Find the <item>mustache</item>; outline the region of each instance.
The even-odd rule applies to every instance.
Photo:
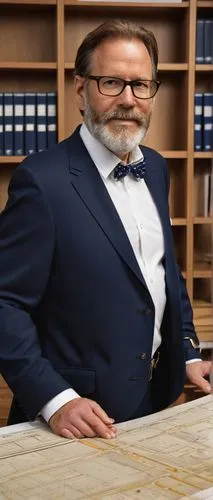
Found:
[[[114,119],[121,120],[131,120],[135,121],[140,125],[144,126],[144,123],[147,123],[147,117],[138,113],[132,111],[122,110],[114,110],[116,111],[108,112],[104,113],[101,118],[101,123],[106,123]]]

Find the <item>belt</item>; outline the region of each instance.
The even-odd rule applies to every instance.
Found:
[[[150,370],[149,381],[151,381],[153,376],[153,372],[157,367],[159,360],[160,356],[160,352],[158,349],[151,360],[150,365]]]

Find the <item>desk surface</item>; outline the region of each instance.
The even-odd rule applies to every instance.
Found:
[[[201,499],[213,500],[213,396],[209,395],[186,404],[171,408],[154,415],[120,424],[118,437],[114,440],[88,439],[70,441],[56,436],[40,421],[27,424],[22,424],[0,429],[0,500],[51,500],[55,499],[80,500],[125,500],[130,499],[134,500]]]

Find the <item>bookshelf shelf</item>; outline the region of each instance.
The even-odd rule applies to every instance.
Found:
[[[18,70],[16,69],[23,70],[40,70],[44,71],[55,70],[57,69],[57,65],[56,63],[48,62],[21,62],[13,61],[15,62],[5,61],[1,61],[0,64],[0,70],[6,70],[4,69],[14,70]]]
[[[74,62],[66,62],[65,65],[65,70],[73,70],[74,68]]]
[[[212,8],[212,0],[198,0],[197,5],[198,8]]]
[[[1,4],[10,5],[16,5],[14,6],[21,5],[27,6],[30,5],[41,5],[41,6],[45,5],[49,6],[50,5],[55,5],[57,4],[57,0],[7,0],[0,0],[0,6]]]
[[[186,63],[159,63],[158,68],[160,72],[179,71],[187,71],[188,69],[188,64]]]
[[[172,226],[186,226],[187,220],[186,222],[186,218],[173,218],[171,219],[172,223]]]
[[[15,164],[19,163],[24,160],[25,156],[0,156],[0,164]]]
[[[195,67],[196,72],[213,72],[213,65],[211,64],[196,64]]]
[[[174,159],[186,159],[187,157],[187,151],[180,151],[172,150],[170,151],[160,151],[160,153],[164,158],[169,159],[169,158]]]
[[[197,159],[213,159],[213,152],[195,152],[194,154],[194,158]]]
[[[113,7],[113,6],[122,8],[133,8],[137,7],[145,9],[157,9],[155,8],[163,9],[167,8],[168,9],[185,9],[189,7],[189,2],[187,1],[182,2],[184,3],[174,3],[158,2],[160,3],[148,2],[144,3],[136,2],[129,4],[125,2],[115,2],[117,1],[109,2],[94,1],[88,0],[90,1],[84,0],[64,0],[64,5],[67,6],[74,6],[78,5],[85,6],[95,6],[103,8],[102,7],[104,6],[109,7]]]
[[[193,276],[195,278],[212,278],[213,274],[211,269],[196,269],[195,271],[194,269]]]
[[[196,310],[199,309],[203,309],[207,308],[209,312],[211,309],[212,311],[212,306],[211,302],[210,302],[203,300],[194,300],[193,302],[193,306]]]
[[[195,217],[194,220],[194,224],[213,224],[213,217]]]
[[[200,253],[194,256],[194,267],[193,274],[194,278],[212,278],[213,276],[213,271],[212,266],[210,262],[205,262],[200,254]]]

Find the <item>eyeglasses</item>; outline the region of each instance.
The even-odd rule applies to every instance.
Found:
[[[158,90],[161,82],[154,80],[125,80],[120,78],[108,76],[96,76],[90,75],[85,78],[98,82],[97,83],[98,89],[101,94],[107,96],[117,96],[122,93],[126,86],[130,86],[133,94],[136,98],[141,99],[149,99],[154,97]]]

